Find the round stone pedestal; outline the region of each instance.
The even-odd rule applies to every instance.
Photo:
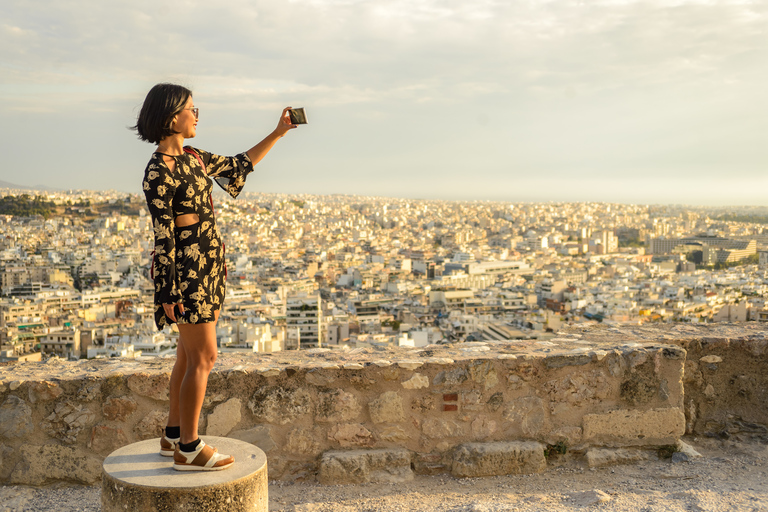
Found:
[[[230,511],[268,512],[268,498],[267,459],[263,451],[251,444],[237,440],[222,437],[202,436],[203,440],[223,453],[235,456],[235,464],[226,470],[190,472],[173,470],[173,458],[159,455],[159,438],[131,444],[116,450],[104,460],[102,475],[102,512],[185,511]]]

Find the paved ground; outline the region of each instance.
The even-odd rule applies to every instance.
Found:
[[[759,437],[726,440],[686,439],[704,456],[692,462],[651,461],[633,465],[594,469],[587,469],[580,460],[564,460],[561,466],[538,475],[520,475],[480,479],[456,479],[446,475],[427,477],[421,476],[406,484],[373,484],[350,486],[322,486],[315,483],[271,483],[270,488],[270,511],[299,512],[409,512],[413,511],[436,512],[547,512],[599,510],[628,512],[711,511],[768,512],[768,440]],[[0,511],[98,511],[100,507],[100,487],[57,485],[41,489],[9,486],[0,487]]]

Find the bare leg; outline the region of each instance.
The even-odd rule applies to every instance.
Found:
[[[173,427],[180,426],[179,399],[181,384],[186,371],[187,363],[186,354],[181,336],[180,335],[177,347],[177,359],[172,370],[170,382],[170,408],[167,426]]]
[[[183,345],[186,358],[186,369],[180,385],[179,400],[179,412],[182,443],[190,443],[198,439],[198,422],[207,386],[208,376],[216,360],[217,355],[216,332],[215,326],[218,316],[217,312],[214,322],[199,324],[179,324],[180,335]]]

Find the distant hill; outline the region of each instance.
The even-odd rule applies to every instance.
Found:
[[[50,187],[43,185],[28,186],[24,185],[20,185],[1,180],[0,179],[0,188],[5,188],[25,190],[55,191],[60,190],[56,188]]]

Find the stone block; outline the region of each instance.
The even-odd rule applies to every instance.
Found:
[[[437,374],[433,380],[433,385],[438,386],[453,387],[461,385],[463,382],[467,381],[469,377],[466,370],[462,368],[456,368],[451,370],[442,371]]]
[[[137,437],[141,440],[156,438],[161,436],[168,419],[168,411],[154,411],[150,412],[139,421],[134,428],[134,431]]]
[[[497,374],[491,362],[489,361],[475,361],[468,366],[470,376],[474,382],[481,384],[486,391],[496,386],[499,382]]]
[[[393,443],[400,443],[408,441],[410,437],[406,431],[400,425],[390,425],[388,426],[381,426],[378,431],[379,438],[383,441]]]
[[[141,372],[129,376],[127,380],[127,384],[130,390],[139,395],[161,401],[169,401],[170,373],[152,374]]]
[[[99,458],[83,454],[75,448],[52,444],[40,446],[24,446],[20,447],[21,457],[11,473],[9,483],[13,484],[34,485],[42,485],[51,481],[58,480],[69,481],[89,485],[99,481],[101,473],[101,463]]]
[[[400,448],[393,449],[336,451],[328,451],[323,454],[320,463],[318,478],[319,482],[324,485],[345,484],[357,484],[370,482],[381,483],[393,483],[409,481],[413,479],[413,472],[411,468],[411,453],[407,450]]]
[[[539,436],[549,431],[549,417],[543,400],[537,397],[523,397],[513,401],[504,409],[504,418],[509,422],[509,426],[508,430],[516,434],[532,438]]]
[[[526,474],[542,472],[546,467],[546,460],[544,454],[544,446],[537,442],[493,442],[491,443],[470,443],[459,446],[454,454],[452,468],[452,474],[458,478],[493,476],[499,476],[513,474]]]
[[[54,408],[54,410],[41,424],[41,429],[50,436],[67,444],[71,444],[75,443],[78,435],[84,428],[95,421],[96,415],[86,407],[68,402],[58,402]]]
[[[101,395],[101,382],[97,381],[86,380],[82,385],[79,390],[77,394],[77,399],[84,402],[88,402],[92,401]]]
[[[582,366],[591,362],[592,356],[588,354],[579,354],[577,355],[571,354],[565,355],[555,355],[547,357],[544,360],[545,366],[550,369],[560,368],[568,366]]]
[[[375,443],[375,439],[372,433],[361,424],[340,424],[332,427],[328,433],[328,440],[335,442],[341,446],[346,448],[351,447],[372,447]]]
[[[109,397],[102,407],[102,412],[105,419],[116,421],[124,421],[137,410],[137,403],[129,397]]]
[[[247,442],[258,447],[266,453],[268,453],[277,448],[277,445],[272,437],[270,427],[261,425],[254,427],[254,428],[230,432],[229,437]]]
[[[461,437],[467,435],[467,430],[464,425],[454,421],[435,418],[427,418],[422,423],[422,431],[425,436],[431,439],[440,439],[457,437]]]
[[[665,408],[642,411],[638,410],[617,410],[604,414],[588,414],[584,416],[583,421],[584,440],[592,444],[602,444],[610,446],[653,445],[675,444],[680,437],[685,433],[685,417],[683,411],[679,408]]]
[[[206,434],[214,436],[226,436],[241,420],[241,408],[242,404],[240,400],[236,398],[232,398],[216,407],[213,412],[208,415],[207,422]]]
[[[629,464],[647,460],[655,460],[659,458],[653,453],[649,451],[638,449],[618,449],[596,448],[592,448],[587,451],[586,456],[587,463],[590,468],[601,467],[613,465]]]
[[[423,475],[435,475],[450,472],[450,459],[446,461],[446,457],[440,453],[416,453],[413,457],[413,469],[416,474]]]
[[[104,453],[109,453],[117,449],[130,443],[125,433],[121,428],[109,425],[97,425],[92,428],[91,436],[87,446],[95,452]]]
[[[281,425],[285,425],[294,422],[298,417],[312,413],[313,401],[308,391],[302,388],[294,389],[279,386],[274,387],[262,387],[257,390],[249,403],[249,407],[256,417],[256,421]]]
[[[28,391],[29,400],[31,403],[35,403],[39,401],[44,402],[50,401],[55,399],[62,395],[63,391],[57,383],[46,381],[41,381],[39,382],[34,382],[29,384]]]
[[[496,421],[490,419],[484,415],[478,415],[471,423],[472,439],[485,439],[493,435],[498,430],[498,426]]]
[[[610,395],[611,391],[610,379],[602,370],[595,370],[593,371],[585,371],[572,373],[559,379],[549,381],[544,385],[544,389],[548,392],[550,402],[566,403],[572,406],[579,406],[604,400]]]
[[[315,421],[320,422],[335,423],[351,421],[357,419],[361,411],[361,407],[354,394],[345,391],[341,389],[337,389],[327,392],[319,393],[315,413]]]
[[[22,438],[29,434],[35,429],[31,419],[32,413],[31,407],[22,399],[11,394],[3,403],[0,407],[0,438]]]
[[[320,445],[316,439],[312,431],[299,427],[298,427],[291,430],[288,434],[285,446],[285,450],[289,453],[297,455],[307,455],[314,456],[320,454]]]
[[[401,383],[402,387],[406,389],[418,389],[425,388],[429,387],[429,378],[419,373],[415,373],[410,379]]]
[[[371,420],[375,423],[396,422],[403,421],[405,418],[402,399],[398,393],[391,391],[382,394],[379,398],[372,401],[368,404]]]

